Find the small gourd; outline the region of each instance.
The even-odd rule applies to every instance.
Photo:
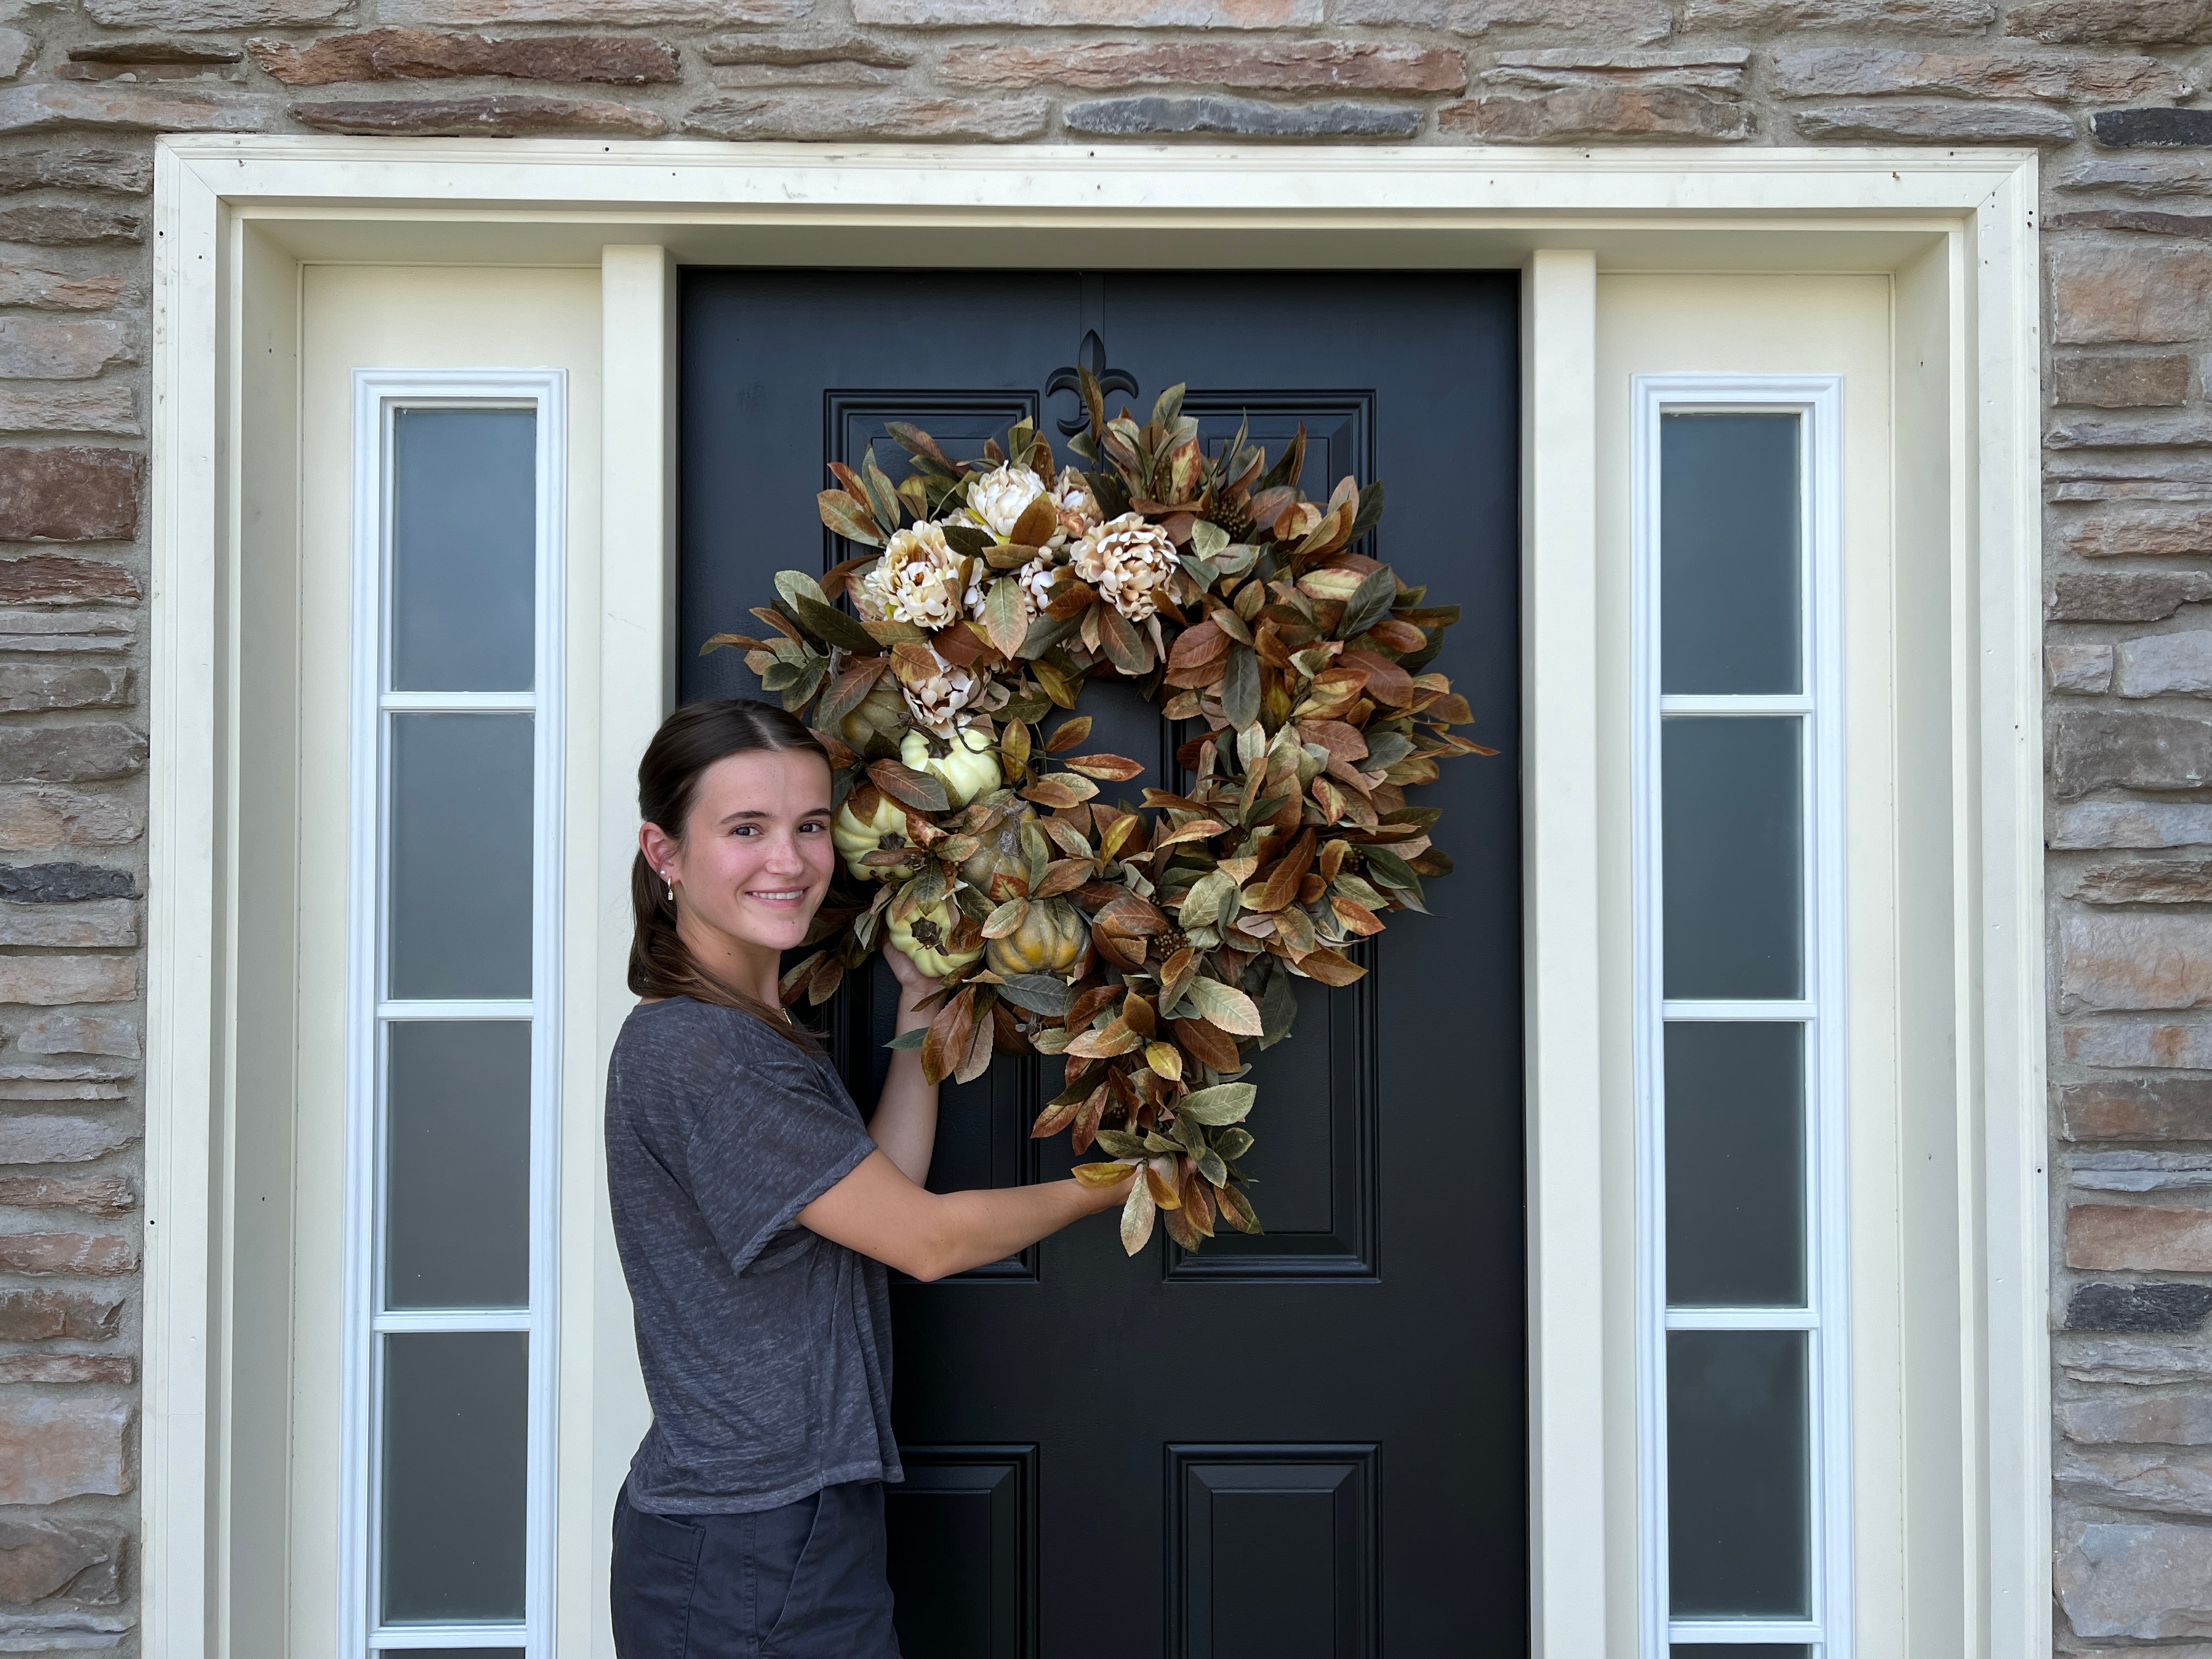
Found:
[[[1031,902],[1021,925],[1013,933],[988,942],[988,967],[1000,975],[1048,975],[1063,977],[1087,970],[1092,959],[1089,926],[1073,904],[1058,896]]]
[[[881,796],[873,817],[864,822],[854,813],[850,799],[838,809],[832,823],[832,842],[853,874],[860,879],[904,882],[913,872],[906,865],[872,865],[861,862],[866,855],[886,847],[904,847],[908,822],[904,809],[889,796]]]
[[[989,736],[974,726],[957,728],[945,755],[933,754],[932,750],[944,742],[920,731],[909,731],[901,743],[900,759],[907,768],[934,775],[942,781],[951,809],[963,807],[981,794],[999,786],[1002,777]]]
[[[889,927],[890,943],[908,956],[926,975],[939,979],[975,962],[982,953],[981,948],[956,952],[947,947],[955,924],[945,904],[933,902],[918,905],[910,917],[903,919],[894,914]]]
[[[993,878],[1002,870],[1024,874],[1029,866],[1019,834],[1024,824],[1036,820],[1034,810],[1024,805],[1018,814],[1007,817],[981,838],[981,845],[960,866],[961,878],[969,887],[997,902],[991,885]]]
[[[897,752],[907,712],[903,697],[894,678],[887,673],[880,675],[860,703],[839,720],[839,733],[852,748],[867,758],[886,758]]]

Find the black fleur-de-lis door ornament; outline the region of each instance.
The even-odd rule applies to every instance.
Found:
[[[1123,392],[1133,398],[1139,394],[1138,380],[1126,370],[1108,368],[1103,340],[1096,329],[1087,329],[1078,352],[1079,362],[1097,380],[1103,393]],[[1077,395],[1077,414],[1060,419],[1057,425],[1063,436],[1073,436],[1088,428],[1088,416],[1083,407],[1077,366],[1070,365],[1055,369],[1047,385],[1048,395],[1065,391]]]

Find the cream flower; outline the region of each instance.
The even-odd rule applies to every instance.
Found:
[[[957,714],[973,702],[981,688],[975,676],[964,669],[953,665],[931,647],[937,672],[921,683],[902,679],[901,689],[908,708],[915,720],[941,738],[951,738],[957,726]]]
[[[1059,566],[1056,550],[1048,548],[1012,573],[1023,601],[1022,614],[1025,621],[1033,618],[1047,604],[1047,594]],[[978,620],[982,619],[990,588],[1001,574],[979,558],[975,562],[963,600],[969,615]]]
[[[902,621],[935,631],[958,619],[962,558],[949,547],[939,526],[927,520],[895,532],[881,557],[865,572],[856,591],[856,600],[865,619]]]
[[[1100,507],[1083,474],[1072,469],[1060,471],[1051,490],[1060,520],[1061,535],[1078,540],[1102,522]]]
[[[1133,512],[1091,530],[1075,549],[1071,561],[1077,574],[1098,589],[1121,615],[1132,621],[1142,621],[1156,613],[1152,591],[1166,585],[1176,566],[1173,543],[1165,532]]]
[[[1009,462],[978,477],[969,486],[966,498],[968,515],[1002,543],[1009,540],[1024,512],[1047,489],[1041,477],[1029,467]]]

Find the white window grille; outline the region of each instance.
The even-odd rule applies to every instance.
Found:
[[[351,1659],[388,1650],[551,1659],[557,1188],[565,376],[562,370],[361,371],[354,373],[354,631],[348,966],[347,1146],[337,1653]]]
[[[1845,1264],[1839,377],[1640,375],[1632,381],[1633,747],[1640,1576],[1644,1659],[1849,1659],[1852,1651]]]

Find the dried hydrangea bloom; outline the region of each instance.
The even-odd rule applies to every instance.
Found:
[[[969,515],[1001,543],[1010,540],[1014,527],[1029,505],[1047,490],[1039,475],[1026,466],[1009,462],[976,477],[970,484],[966,497]]]
[[[975,561],[963,600],[969,616],[981,621],[991,587],[1004,574],[1012,574],[1022,599],[1021,614],[1025,621],[1032,619],[1045,607],[1048,590],[1058,566],[1056,552],[1048,548],[1010,574],[994,570],[982,559]]]
[[[952,738],[957,724],[957,715],[974,700],[979,688],[975,677],[965,669],[952,665],[931,647],[931,654],[936,665],[936,672],[919,683],[902,678],[901,689],[912,718],[942,738]]]
[[[930,520],[920,520],[894,533],[882,556],[862,574],[854,593],[863,618],[878,621],[901,621],[935,631],[958,619],[963,559],[947,545],[940,527]]]
[[[1072,562],[1077,574],[1097,588],[1121,614],[1132,621],[1142,621],[1155,614],[1154,590],[1164,586],[1177,567],[1173,543],[1164,531],[1132,512],[1090,531],[1074,550]]]

